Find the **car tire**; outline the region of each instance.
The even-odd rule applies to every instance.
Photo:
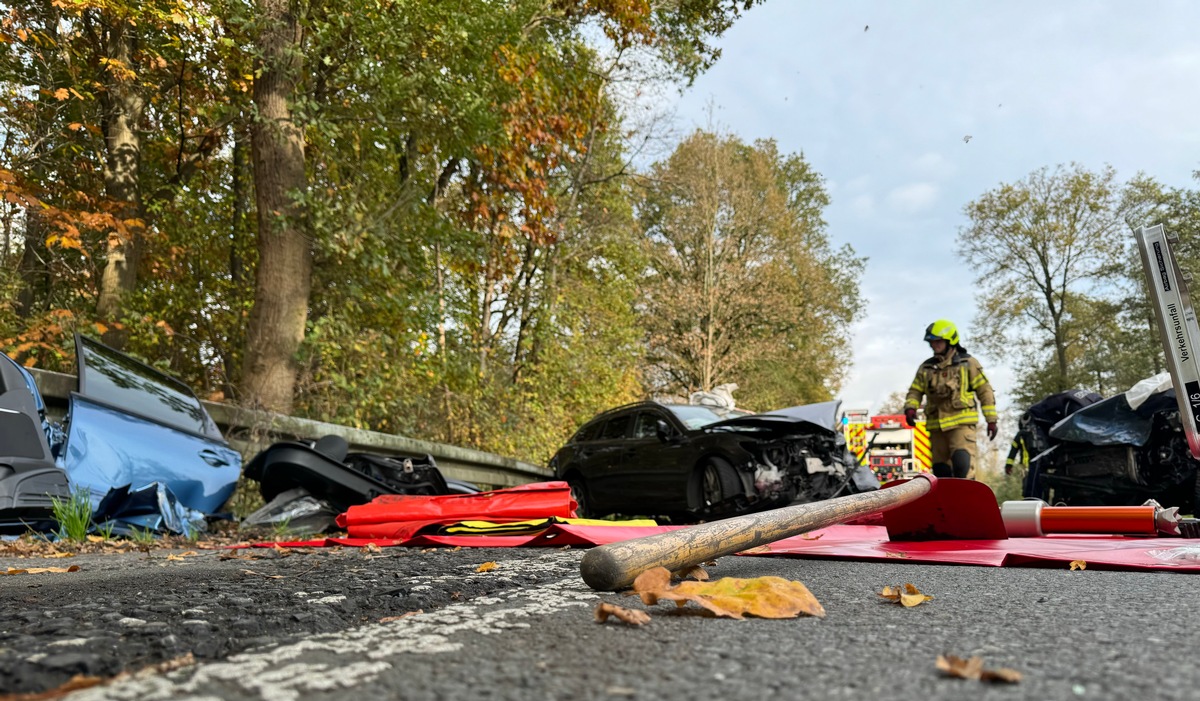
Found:
[[[709,515],[719,513],[723,510],[722,505],[727,503],[733,498],[740,496],[740,491],[734,481],[736,477],[731,463],[719,457],[711,457],[704,460],[696,469],[693,475],[693,485],[691,490],[691,499],[693,510],[700,515]]]
[[[576,502],[577,506],[576,513],[581,518],[591,518],[590,504],[586,484],[581,477],[574,475],[566,479],[570,489],[572,497]]]

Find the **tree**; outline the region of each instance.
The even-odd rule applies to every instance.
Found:
[[[1048,361],[1040,383],[1029,391],[1046,394],[1066,390],[1077,384],[1072,362],[1100,316],[1086,313],[1098,300],[1114,296],[1115,290],[1105,282],[1117,273],[1123,250],[1122,235],[1121,191],[1111,166],[1094,173],[1075,163],[1069,167],[1041,168],[1014,184],[1003,184],[964,207],[970,223],[959,231],[958,252],[978,274],[976,336],[983,346],[998,357],[1031,358]],[[1040,367],[1026,365],[1025,380],[1038,374]]]
[[[829,202],[819,177],[800,156],[780,154],[772,140],[748,145],[733,137],[697,131],[684,141],[667,161],[653,166],[639,207],[648,267],[641,310],[655,390],[683,396],[733,381],[745,390],[747,405],[783,406],[827,399],[838,385],[849,348],[842,342],[859,310],[857,280],[862,263],[848,246],[836,252],[829,245],[820,211]]]

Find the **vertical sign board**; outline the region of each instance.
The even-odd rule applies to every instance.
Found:
[[[1169,239],[1161,224],[1153,227],[1139,229],[1134,233],[1139,246],[1148,287],[1162,338],[1168,369],[1172,378],[1181,417],[1191,454],[1200,460],[1200,381],[1200,365],[1196,359],[1197,345],[1200,340],[1200,330],[1183,276],[1172,254]]]

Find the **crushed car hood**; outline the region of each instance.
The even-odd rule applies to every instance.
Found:
[[[771,431],[783,434],[798,430],[824,432],[830,434],[836,433],[837,418],[840,407],[841,399],[826,402],[797,406],[773,411],[766,413],[743,416],[725,420],[705,426],[705,430],[716,429],[733,429],[746,428]]]

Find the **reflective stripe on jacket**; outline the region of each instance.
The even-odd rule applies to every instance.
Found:
[[[945,357],[934,356],[921,364],[907,394],[905,408],[919,408],[924,398],[926,425],[930,430],[943,430],[965,425],[974,425],[978,423],[980,410],[988,423],[997,421],[994,392],[978,360],[959,346],[949,349]]]

